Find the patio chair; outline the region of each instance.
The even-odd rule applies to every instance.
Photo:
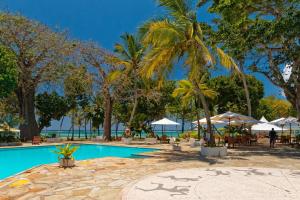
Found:
[[[41,144],[41,137],[39,136],[34,136],[32,140],[32,145],[37,145]]]
[[[231,145],[233,149],[235,146],[236,141],[234,137],[230,137],[230,135],[227,139],[228,146],[230,149]]]
[[[160,138],[160,142],[166,144],[166,143],[170,143],[170,139],[165,135],[164,135]]]

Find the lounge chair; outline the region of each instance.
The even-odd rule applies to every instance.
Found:
[[[32,140],[32,145],[39,145],[41,142],[41,137],[39,136],[34,136]]]

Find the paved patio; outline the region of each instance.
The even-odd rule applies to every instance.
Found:
[[[160,200],[197,200],[201,199],[210,200],[215,200],[219,199],[226,200],[264,200],[268,199],[277,200],[296,200],[300,199],[300,170],[287,170],[267,168],[199,168],[195,169],[185,169],[177,170],[156,174],[143,179],[125,189],[122,200],[147,200],[151,199]]]
[[[175,152],[171,150],[170,145],[166,144],[164,145],[146,145],[147,147],[152,147],[161,148],[161,151],[150,153],[152,157],[144,159],[108,158],[96,159],[77,162],[75,167],[71,169],[65,169],[59,168],[57,164],[41,166],[0,182],[0,199],[3,200],[17,199],[22,200],[26,199],[35,200],[49,200],[53,199],[57,200],[68,199],[95,199],[113,200],[122,198],[122,191],[130,184],[142,179],[147,176],[172,170],[197,168],[202,169],[214,169],[219,167],[270,168],[274,168],[296,170],[300,170],[300,151],[287,147],[283,147],[271,150],[263,146],[233,149],[229,150],[229,156],[225,158],[208,158],[200,157],[198,148],[189,148],[186,144],[182,144],[183,148],[183,152]],[[114,145],[120,143],[110,143]],[[145,145],[137,145],[141,147]]]

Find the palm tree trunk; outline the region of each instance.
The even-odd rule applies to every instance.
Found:
[[[87,135],[87,121],[85,117],[84,119],[84,123],[85,135],[86,140],[88,138]]]
[[[252,114],[252,109],[250,95],[248,86],[246,76],[243,69],[244,68],[243,65],[243,61],[240,61],[239,63],[241,71],[241,78],[242,80],[245,93],[246,100],[247,100],[248,116],[250,116],[251,118]]]
[[[182,123],[182,132],[183,134],[185,130],[184,125],[185,127],[185,119],[183,115],[182,114],[182,119],[181,117]]]
[[[59,138],[62,130],[62,127],[64,120],[65,115],[64,117],[63,115],[60,125],[59,136]]]
[[[196,111],[197,115],[197,124],[198,138],[200,141],[200,136],[201,132],[200,127],[200,100],[198,100],[200,99],[196,100],[195,105],[196,105],[197,113]]]
[[[207,132],[210,136],[209,144],[213,145],[214,144],[215,144],[214,136],[212,130],[212,126],[210,116],[211,118],[209,108],[206,100],[205,97],[201,91],[199,91],[199,97],[203,107],[207,123]]]
[[[133,108],[131,112],[130,118],[128,124],[129,128],[131,128],[131,124],[133,120],[136,110],[138,103],[138,97],[136,89],[133,90],[135,90],[134,93],[134,103]]]
[[[248,86],[245,74],[242,74],[242,79],[245,92],[246,99],[247,99],[248,115],[249,116],[251,117],[252,116],[252,112],[251,103],[250,96],[248,88]]]

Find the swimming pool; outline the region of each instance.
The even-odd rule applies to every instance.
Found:
[[[0,149],[0,180],[16,174],[23,171],[42,164],[49,164],[58,162],[57,157],[52,151],[56,150],[56,146],[39,146],[35,147],[28,147],[6,148]],[[83,160],[96,158],[111,157],[132,158],[136,158],[137,154],[156,151],[158,149],[146,148],[124,147],[89,144],[80,144],[78,150],[74,154],[75,160]]]

